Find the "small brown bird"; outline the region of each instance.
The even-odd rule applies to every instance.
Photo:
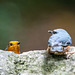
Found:
[[[11,51],[17,54],[20,54],[20,42],[18,41],[10,41],[6,50],[9,51]]]

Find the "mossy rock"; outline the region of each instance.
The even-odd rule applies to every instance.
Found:
[[[23,54],[18,54],[12,53],[14,52],[0,50],[0,75],[75,75],[75,54],[71,55],[69,59],[65,59],[65,58],[64,56],[60,56],[52,55],[48,54],[46,50],[37,50],[21,53]],[[71,47],[69,51],[75,51],[75,47]]]

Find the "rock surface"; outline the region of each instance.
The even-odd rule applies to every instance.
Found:
[[[0,50],[0,75],[75,75],[75,54],[71,55],[69,59],[65,59],[64,56],[55,56],[54,54],[54,56],[47,54],[46,50],[40,50],[25,52],[21,54],[19,54],[19,55],[9,51],[10,52],[6,51]],[[75,51],[75,47],[71,47],[69,51]]]

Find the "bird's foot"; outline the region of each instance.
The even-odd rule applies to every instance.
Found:
[[[66,58],[69,58],[73,53],[74,55],[75,51],[71,52],[65,52],[66,56],[67,54]]]
[[[67,59],[69,58],[71,54],[69,52],[70,46],[67,46],[65,49],[63,46],[64,54],[65,54]]]
[[[70,48],[70,46],[68,46],[65,48],[63,47],[64,52],[68,52]]]
[[[47,51],[48,54],[50,54],[50,46],[48,46]]]

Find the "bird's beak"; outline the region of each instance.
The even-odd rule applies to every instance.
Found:
[[[50,30],[47,30],[49,31],[47,32],[52,34],[54,32]]]

